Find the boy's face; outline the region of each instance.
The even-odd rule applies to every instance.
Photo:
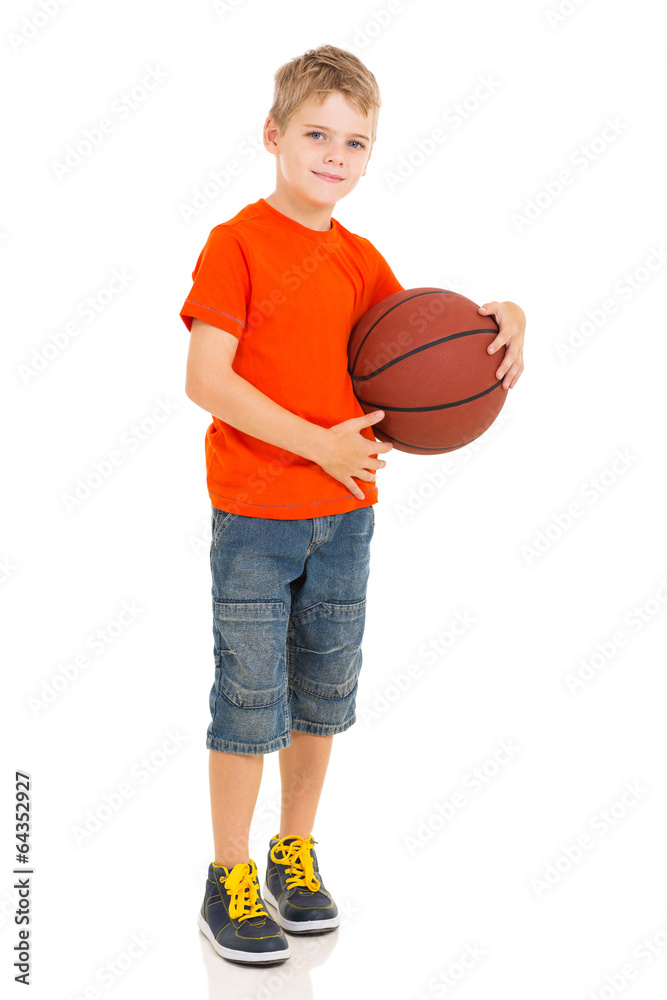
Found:
[[[267,118],[264,130],[264,146],[278,157],[278,188],[287,184],[292,193],[312,205],[331,206],[351,192],[365,172],[371,153],[371,119],[364,116],[339,90],[328,94],[323,104],[312,98],[302,104],[290,120],[284,133],[279,133],[273,119]],[[341,178],[327,181],[326,174]]]

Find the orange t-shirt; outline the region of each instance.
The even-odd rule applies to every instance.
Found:
[[[193,271],[193,285],[179,314],[189,331],[194,317],[237,336],[239,342],[232,369],[281,406],[311,422],[327,428],[365,413],[355,396],[348,370],[347,344],[352,329],[361,316],[377,302],[402,288],[384,258],[367,239],[352,233],[332,218],[330,230],[315,231],[287,217],[261,198],[212,229]],[[367,497],[360,501],[341,483],[314,462],[241,431],[214,416],[205,436],[207,487],[212,505],[222,510],[257,517],[284,519],[309,518],[340,513],[378,502],[377,485],[354,478]],[[377,441],[370,426],[360,432],[370,441]]]

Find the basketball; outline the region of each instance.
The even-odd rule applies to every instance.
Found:
[[[376,439],[389,442],[400,451],[425,455],[453,451],[472,442],[487,430],[499,414],[508,394],[495,374],[504,356],[504,348],[488,355],[487,349],[498,333],[498,325],[491,316],[482,317],[473,301],[452,291],[425,287],[399,291],[378,302],[360,318],[352,330],[348,344],[348,369],[357,399],[366,413],[381,409],[385,416],[372,427]]]

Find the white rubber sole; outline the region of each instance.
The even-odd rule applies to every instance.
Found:
[[[230,960],[253,964],[259,964],[287,960],[291,955],[289,947],[277,951],[256,953],[236,950],[220,945],[200,911],[198,915],[198,925],[201,931],[208,939],[217,953],[222,957]]]
[[[316,932],[322,930],[334,929],[339,926],[340,922],[339,916],[312,921],[296,921],[288,920],[280,914],[277,901],[273,896],[266,881],[262,890],[262,898],[271,905],[275,913],[275,920],[283,929],[295,933],[303,933]]]

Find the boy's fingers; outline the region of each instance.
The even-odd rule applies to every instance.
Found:
[[[514,366],[516,356],[516,352],[512,353],[509,349],[505,354],[500,366],[496,373],[496,378],[502,378],[505,373],[509,373]]]
[[[507,336],[503,333],[499,332],[489,346],[488,345],[487,351],[490,355],[494,353],[504,345],[507,341]]]
[[[370,426],[382,419],[384,415],[384,411],[375,411],[373,412],[357,418],[359,428]],[[393,449],[393,445],[389,442],[381,442],[376,441],[374,444],[374,451],[379,452],[386,452]]]
[[[523,369],[523,365],[519,362],[515,362],[509,369],[506,374],[504,379],[503,386],[505,388],[512,388],[516,383]]]

